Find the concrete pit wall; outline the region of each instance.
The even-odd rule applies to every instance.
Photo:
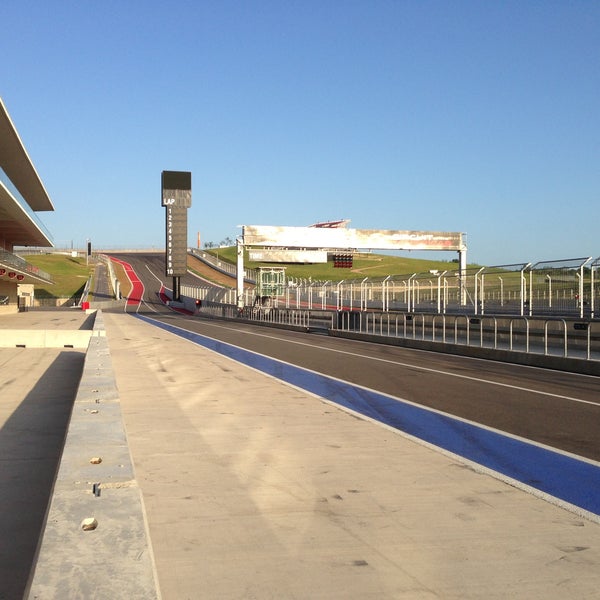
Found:
[[[102,313],[98,311],[92,335],[89,340],[82,376],[74,404],[63,451],[34,567],[25,597],[30,599],[69,598],[133,598],[156,599],[160,597],[141,493],[136,480],[127,441]]]

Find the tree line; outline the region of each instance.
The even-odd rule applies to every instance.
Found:
[[[210,241],[204,243],[204,248],[208,249],[220,247],[227,247],[232,246],[234,245],[234,241],[231,237],[226,237],[225,239],[218,243],[217,243]]]

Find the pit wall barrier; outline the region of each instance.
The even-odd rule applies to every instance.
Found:
[[[142,496],[136,480],[123,422],[119,398],[102,313],[98,311],[87,351],[80,383],[74,403],[64,446],[31,577],[24,597],[29,599],[72,598],[131,598],[160,599],[160,595]]]

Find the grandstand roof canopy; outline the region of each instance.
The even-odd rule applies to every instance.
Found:
[[[53,211],[54,207],[35,168],[32,163],[3,103],[0,98],[0,165],[15,186],[34,211]]]
[[[5,246],[53,246],[48,235],[32,213],[34,211],[53,211],[54,207],[35,168],[3,103],[0,98],[0,165],[6,177],[0,177],[0,240],[3,240]],[[11,184],[18,192],[22,201],[15,197]],[[23,200],[31,208],[30,212],[23,205]]]

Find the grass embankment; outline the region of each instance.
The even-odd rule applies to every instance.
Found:
[[[409,275],[415,273],[423,273],[431,270],[450,271],[458,269],[458,263],[409,258],[367,253],[358,253],[354,255],[353,265],[351,269],[334,267],[332,262],[306,265],[300,264],[259,263],[248,260],[246,251],[244,259],[244,267],[248,269],[255,269],[259,267],[286,267],[286,278],[302,278],[320,281],[339,281],[343,280],[385,277],[389,275]],[[236,264],[236,247],[231,247],[215,249],[204,249],[209,253],[231,263]]]
[[[35,284],[35,295],[37,299],[70,298],[76,296],[81,293],[88,279],[94,272],[94,264],[86,265],[86,257],[73,257],[62,254],[32,254],[26,256],[27,262],[38,267],[50,275],[55,284]]]

